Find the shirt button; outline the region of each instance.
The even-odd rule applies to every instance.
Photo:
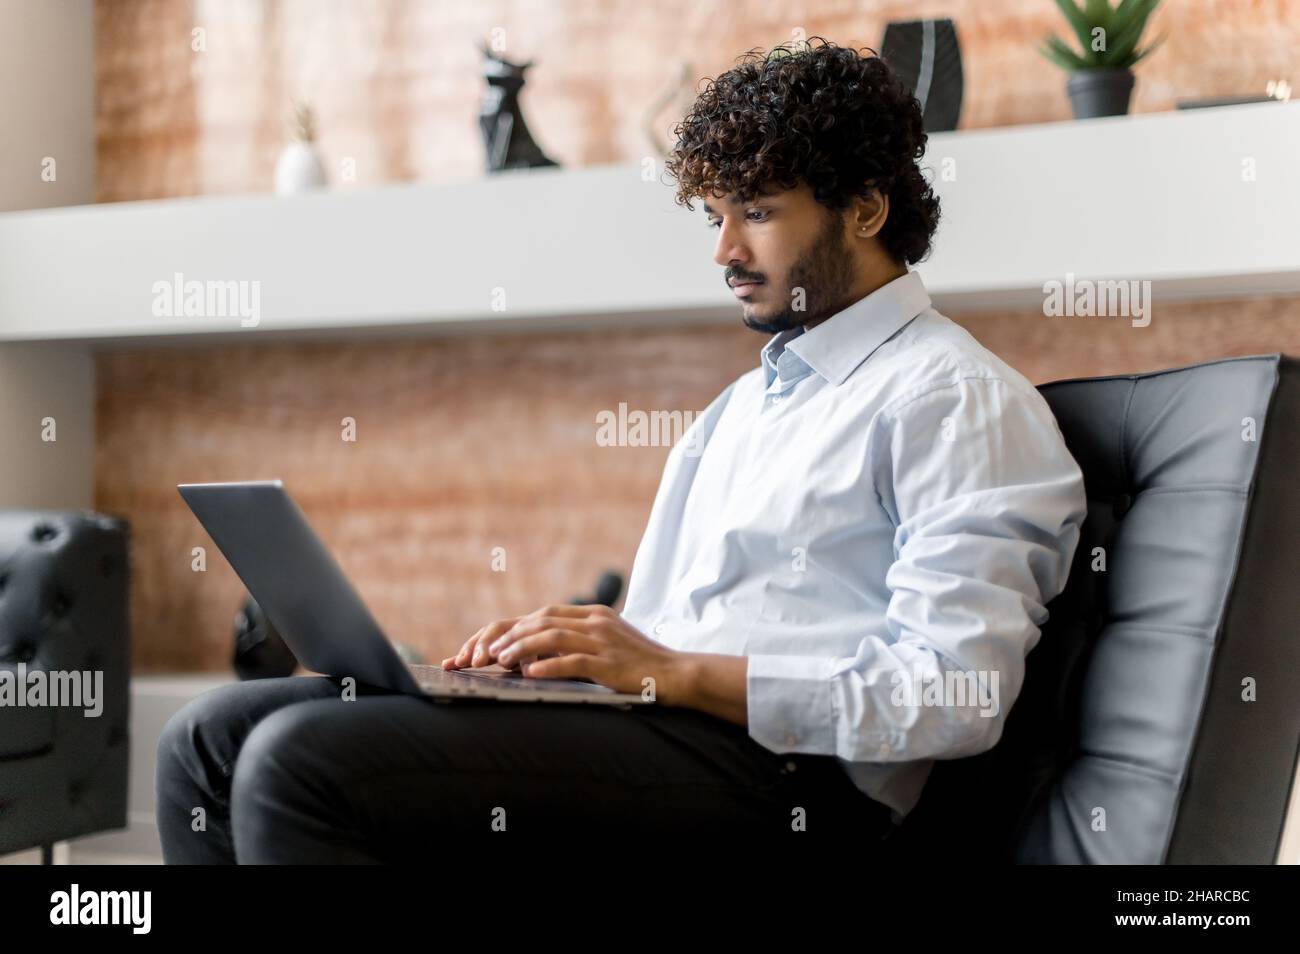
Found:
[[[881,755],[888,755],[892,754],[893,750],[889,743],[883,743],[881,747]]]
[[[785,741],[787,745],[792,745],[796,744],[798,740],[796,735],[792,733],[788,733],[785,737]]]
[[[665,628],[664,624],[660,623],[655,625],[653,631],[657,635],[662,634]]]
[[[772,403],[778,403],[781,399],[781,395],[772,395]]]

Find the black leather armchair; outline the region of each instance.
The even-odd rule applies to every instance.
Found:
[[[16,681],[21,669],[72,672],[103,671],[100,714],[87,718],[85,707],[0,705],[0,854],[41,846],[47,862],[54,842],[126,826],[129,740],[130,664],[128,605],[128,525],[122,519],[89,512],[0,510],[0,667]]]
[[[1027,679],[996,747],[973,758],[937,762],[918,805],[886,842],[886,854],[901,859],[959,857],[997,863],[1272,863],[1277,859],[1300,743],[1300,495],[1300,363],[1275,354],[1222,360],[1151,373],[1054,382],[1040,386],[1085,477],[1089,511],[1066,590],[1049,605],[1050,617],[1027,661]]]

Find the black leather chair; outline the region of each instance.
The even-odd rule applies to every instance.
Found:
[[[128,607],[128,524],[122,519],[90,512],[0,510],[0,668],[18,675],[20,662],[30,671],[103,671],[101,713],[88,718],[83,708],[64,706],[0,706],[0,854],[41,846],[47,863],[55,842],[126,826],[129,740],[130,654]]]
[[[1025,687],[1009,713],[999,744],[976,757],[937,762],[918,804],[886,843],[886,854],[900,860],[952,857],[1019,863],[1274,863],[1277,859],[1300,743],[1300,488],[1300,368],[1294,358],[1273,354],[1222,360],[1152,373],[1053,382],[1040,386],[1085,477],[1089,510],[1067,588],[1053,602],[1039,642],[1028,656]]]

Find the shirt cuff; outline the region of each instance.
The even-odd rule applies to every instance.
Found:
[[[835,754],[835,733],[831,689],[831,682],[837,659],[827,657],[781,655],[749,655],[746,680],[748,733],[757,742],[773,752],[796,752],[810,754]]]

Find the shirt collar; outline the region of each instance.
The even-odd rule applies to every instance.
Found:
[[[932,304],[918,272],[909,270],[808,330],[800,326],[777,333],[769,340],[760,353],[766,384],[769,388],[777,373],[777,362],[787,348],[794,357],[833,384],[839,385],[883,343],[899,329]]]

